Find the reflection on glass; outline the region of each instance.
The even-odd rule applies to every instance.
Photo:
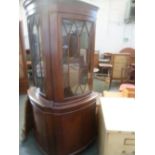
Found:
[[[85,21],[79,20],[71,20],[63,19],[62,24],[62,32],[63,46],[62,44],[63,52],[63,67],[64,87],[64,95],[65,97],[69,97],[83,94],[90,91],[89,82],[89,78],[90,72],[89,68],[90,68],[89,64],[90,58],[89,40],[89,36],[92,26],[92,22]]]

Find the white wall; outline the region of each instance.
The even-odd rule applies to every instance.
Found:
[[[135,25],[134,23],[126,24],[124,23],[124,19],[126,15],[127,9],[127,7],[129,0],[81,0],[97,5],[99,8],[96,26],[96,36],[95,49],[100,51],[100,53],[107,52],[117,52],[121,49],[125,47],[135,47],[135,33],[134,29]],[[23,8],[21,3],[21,16],[23,20],[24,31],[25,43],[26,48],[29,48],[28,35],[27,30],[27,26],[24,9]]]
[[[125,47],[135,47],[135,34],[134,30],[135,25],[134,23],[126,24],[124,22],[124,18],[125,18],[127,14],[127,10],[130,3],[129,4],[129,0],[82,0],[88,2],[89,2],[98,6],[99,8],[96,26],[96,38],[95,49],[100,51],[100,53],[107,52],[117,52],[121,49]]]
[[[27,23],[25,12],[23,7],[23,3],[22,0],[21,0],[19,4],[20,4],[20,11],[19,9],[20,15],[20,20],[22,21],[23,29],[25,44],[25,48],[28,49],[29,49],[29,41],[28,36]]]

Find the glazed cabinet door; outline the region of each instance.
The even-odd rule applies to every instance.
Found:
[[[62,58],[63,86],[64,98],[72,97],[76,96],[80,96],[88,93],[91,92],[92,88],[92,74],[93,54],[94,50],[92,44],[93,46],[94,34],[93,36],[94,25],[93,21],[91,21],[87,19],[81,18],[76,18],[74,15],[74,18],[69,18],[66,16],[61,18],[61,42]]]
[[[39,88],[41,93],[45,94],[44,81],[45,71],[44,66],[44,62],[43,51],[42,44],[41,27],[41,19],[39,14],[34,14],[30,16],[29,16],[27,20],[28,21],[29,35],[29,39],[31,52],[32,58],[32,62],[33,78],[35,86]]]

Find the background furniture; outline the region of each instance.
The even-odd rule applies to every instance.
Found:
[[[121,83],[127,79],[128,79],[128,74],[125,74],[128,69],[129,66],[131,61],[130,56],[130,55],[125,53],[125,54],[118,53],[116,54],[112,54],[112,67],[113,65],[112,72],[111,81],[114,80],[120,80],[121,82]]]
[[[123,48],[122,51],[121,49],[119,53],[125,53],[130,55],[131,59],[131,61],[130,59],[131,63],[135,63],[135,49],[134,48],[126,47],[128,48]]]
[[[128,70],[127,71],[128,77],[127,82],[129,82],[135,84],[135,63],[131,63],[129,66]]]
[[[99,60],[99,51],[95,51],[94,56],[94,68],[98,68]]]
[[[127,88],[128,89],[135,89],[135,85],[134,84],[124,83],[125,84],[121,84],[119,90],[120,91],[122,91]]]
[[[108,52],[106,52],[102,54],[99,59],[99,63],[105,63],[110,64],[111,63],[111,59],[112,53]]]
[[[133,84],[128,83],[124,83],[120,85],[119,91],[122,92],[123,95],[129,97],[135,97],[135,85]]]
[[[123,96],[125,96],[131,98],[135,98],[135,89],[133,88],[125,88],[125,90],[124,88],[122,92]]]
[[[107,63],[99,63],[99,67],[100,71],[99,75],[104,77],[105,80],[103,81],[108,85],[107,89],[109,89],[110,85],[110,82],[112,74],[112,65]]]
[[[128,78],[121,82],[135,83],[135,49],[127,47],[128,48],[124,48],[119,52],[121,53],[125,53],[130,55],[130,63],[128,67],[129,68],[127,68],[123,70],[123,74],[127,74],[126,75]]]
[[[135,98],[135,89],[131,88],[126,88],[121,91],[115,92],[117,91],[103,91],[103,96],[106,97],[122,97]]]
[[[26,57],[25,47],[23,37],[23,32],[22,23],[20,20],[19,25],[19,92],[22,93],[26,93],[28,88],[28,81],[27,72]]]
[[[130,98],[115,98],[101,97],[100,99],[99,120],[99,155],[134,155],[135,153],[135,121],[134,123],[135,117],[135,100]]]
[[[102,74],[109,77],[111,76],[112,65],[111,64],[103,63],[99,63],[99,67],[101,71],[101,75]],[[104,70],[106,70],[106,74],[104,74]]]
[[[37,142],[44,152],[49,155],[60,155],[77,154],[88,146],[96,137],[96,93],[92,91],[93,77],[94,41],[95,43],[95,26],[96,16],[98,8],[90,4],[78,1],[69,1],[31,0],[33,1],[25,0],[24,5],[26,11],[28,24],[30,45],[32,56],[32,67],[35,87],[31,87],[28,91],[29,102],[26,103],[32,105],[34,121],[34,129]],[[29,124],[28,120],[26,124]]]

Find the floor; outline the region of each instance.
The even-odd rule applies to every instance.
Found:
[[[35,141],[33,133],[30,133],[26,141],[22,141],[22,131],[24,124],[24,117],[25,101],[27,97],[26,95],[20,95],[19,98],[19,129],[19,139],[20,143],[19,150],[19,155],[42,155],[41,151],[40,151],[38,146],[37,145],[36,141]],[[94,142],[94,143],[89,146],[86,150],[80,153],[80,155],[98,155],[98,148],[97,141]],[[107,90],[107,88],[103,86],[105,86],[104,81],[96,79],[94,79],[94,91],[97,91],[101,93],[104,91],[102,90]],[[111,86],[110,90],[115,91],[117,91],[120,84],[121,83],[115,82],[113,82]]]

